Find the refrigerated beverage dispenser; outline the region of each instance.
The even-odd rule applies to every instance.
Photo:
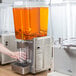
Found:
[[[13,71],[18,73],[21,74],[26,74],[30,72],[35,74],[36,73],[41,72],[47,70],[51,68],[51,59],[52,43],[51,45],[52,41],[52,40],[50,36],[47,36],[48,28],[48,23],[50,20],[49,21],[50,5],[50,1],[39,1],[41,0],[37,1],[32,1],[34,0],[30,1],[26,0],[27,1],[22,0],[24,1],[15,1],[13,5],[13,16],[14,22],[15,34],[17,45],[18,50],[19,48],[20,56],[20,60],[18,60],[12,64],[12,69]],[[22,56],[21,52],[22,54],[22,52],[26,53],[26,58],[24,60],[21,58]]]

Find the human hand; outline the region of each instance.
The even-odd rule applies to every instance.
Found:
[[[21,52],[17,51],[19,52],[13,52],[5,47],[4,45],[0,44],[0,52],[13,58],[20,61],[26,60],[26,52],[22,52],[21,50]]]
[[[24,52],[12,52],[10,56],[11,57],[15,59],[20,61],[21,62],[24,60],[26,60],[26,53]]]

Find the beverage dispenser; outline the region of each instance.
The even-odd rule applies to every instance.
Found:
[[[39,0],[35,1],[37,0],[33,1],[35,0],[24,0],[20,1],[15,1],[13,5],[13,17],[14,21],[15,35],[17,42],[17,47],[20,51],[19,50],[20,54],[20,60],[17,60],[17,61],[13,63],[12,67],[13,71],[14,71],[21,74],[26,74],[30,72],[33,73],[37,73],[42,71],[47,70],[50,68],[51,62],[51,40],[50,36],[47,36],[48,28],[48,21],[50,21],[49,18],[50,1],[42,0],[41,1]],[[22,52],[26,53],[26,57],[25,60],[23,60],[21,59],[22,55],[21,54]]]

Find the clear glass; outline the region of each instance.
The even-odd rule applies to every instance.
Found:
[[[30,46],[26,46],[26,48],[20,48],[19,54],[19,58],[18,63],[22,63],[25,64],[23,63],[28,64],[29,63],[30,64],[31,63],[31,59],[32,55],[30,57],[30,51],[31,51],[29,47]],[[23,56],[23,54],[24,54],[24,55]]]
[[[31,1],[25,0],[27,1],[22,0],[24,1],[18,1],[14,2],[13,13],[14,19],[15,33],[16,39],[26,40],[30,40],[36,37],[38,37],[47,36],[48,26],[48,21],[49,11],[49,7],[50,1],[42,0],[43,1],[38,0],[40,1],[36,0],[38,1],[35,0]]]

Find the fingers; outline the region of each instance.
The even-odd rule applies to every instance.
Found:
[[[22,52],[21,51],[21,55],[20,53],[16,54],[20,57],[19,58],[26,60],[26,53]]]
[[[17,55],[26,56],[26,52],[23,52],[19,53],[21,52],[16,52]]]
[[[26,60],[26,56],[20,56],[19,59]]]
[[[20,61],[21,63],[22,61],[27,59],[26,54],[26,52],[20,52],[22,53],[18,52],[14,52],[12,56],[11,57],[15,59]]]
[[[24,52],[19,53],[21,52],[17,52],[16,55],[17,59],[22,62],[24,60],[26,60],[26,53]]]

